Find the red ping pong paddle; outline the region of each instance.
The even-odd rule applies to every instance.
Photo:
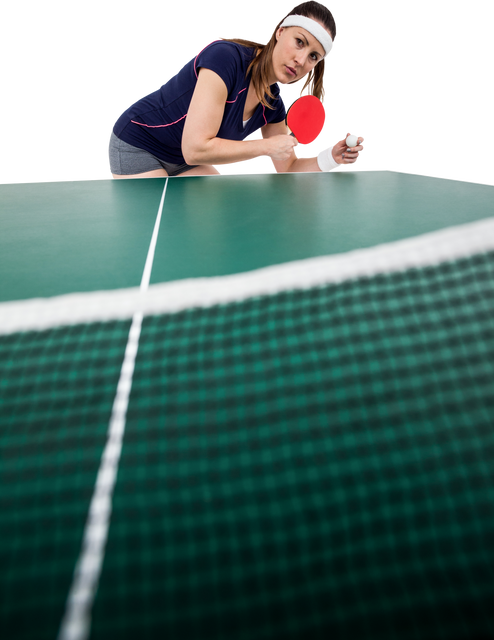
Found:
[[[320,100],[311,94],[300,98],[294,102],[287,112],[286,123],[292,134],[300,144],[307,144],[315,140],[321,131],[323,127],[325,119],[325,113],[324,108]]]

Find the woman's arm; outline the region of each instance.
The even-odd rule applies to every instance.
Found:
[[[273,170],[277,173],[300,173],[312,171],[321,171],[316,155],[310,156],[300,156],[295,150],[286,161],[274,160],[270,159],[270,163]],[[348,150],[345,143],[347,131],[344,136],[335,141],[331,153],[335,162],[345,167],[351,167],[355,166],[366,149],[365,145],[367,141],[367,137],[363,135],[359,135],[359,143],[358,147]],[[265,139],[275,136],[289,133],[285,122],[279,122],[276,124],[268,124],[261,128],[261,136]]]
[[[282,161],[290,156],[293,148],[297,143],[285,130],[283,135],[276,135],[266,139],[247,141],[235,141],[218,138],[217,134],[220,128],[228,95],[227,88],[225,84],[218,74],[203,67],[199,72],[198,78],[185,123],[182,141],[182,152],[188,165],[213,164],[225,164],[243,161],[266,155],[272,157],[274,161]]]
[[[273,160],[274,167],[278,173],[295,172],[311,172],[320,171],[316,158],[305,158],[301,159],[297,158],[293,149],[292,150],[289,157],[284,160]],[[261,130],[264,139],[269,140],[271,137],[281,135],[288,135],[288,129],[285,122],[266,124]]]

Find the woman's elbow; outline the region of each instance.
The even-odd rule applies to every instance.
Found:
[[[202,141],[192,140],[184,138],[182,141],[182,154],[187,164],[192,165],[204,164],[207,160],[207,145],[206,141]]]
[[[192,146],[182,144],[182,154],[187,165],[195,165],[200,164],[198,161],[198,154],[194,147]]]

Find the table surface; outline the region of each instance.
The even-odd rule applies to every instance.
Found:
[[[357,172],[353,173],[198,177],[169,179],[150,283],[187,278],[230,274],[300,259],[345,252],[401,239],[492,216],[494,187],[388,172]],[[164,179],[0,185],[0,301],[57,295],[70,292],[104,290],[139,286],[148,248],[165,183]]]

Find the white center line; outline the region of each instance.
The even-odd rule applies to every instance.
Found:
[[[126,422],[126,417],[142,324],[143,315],[141,311],[136,311],[133,317],[109,424],[106,446],[102,455],[83,536],[82,548],[75,569],[72,583],[67,599],[65,613],[61,623],[58,640],[87,640],[90,634],[92,609],[103,564],[111,516],[113,492],[116,480]],[[167,177],[164,187],[141,281],[140,289],[143,293],[148,289],[168,182]]]

